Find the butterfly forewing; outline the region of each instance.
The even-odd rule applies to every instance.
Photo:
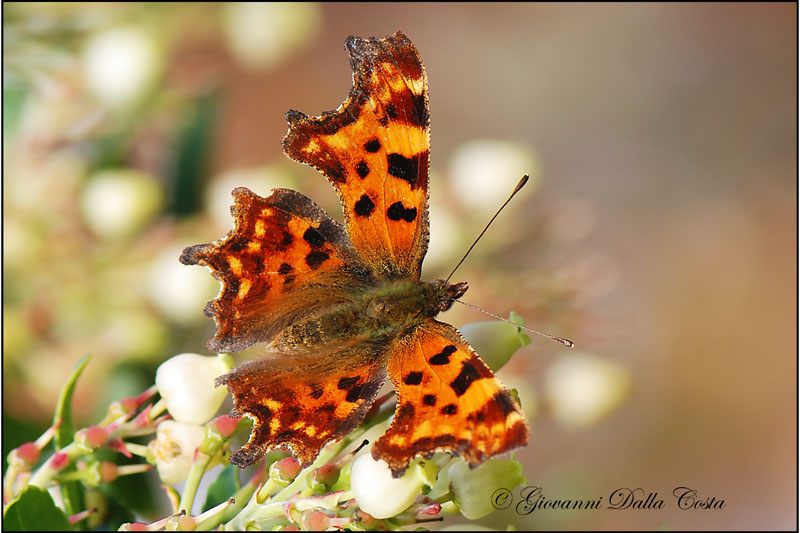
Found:
[[[226,238],[215,243],[197,245],[184,249],[180,259],[184,264],[197,264],[209,267],[222,284],[219,296],[207,304],[206,313],[216,321],[217,330],[208,347],[217,352],[242,350],[258,342],[269,342],[294,319],[307,314],[324,304],[331,305],[343,300],[357,280],[355,274],[360,263],[342,227],[334,221],[312,201],[298,192],[287,189],[275,189],[269,197],[263,198],[244,187],[233,190],[234,203],[231,209],[236,225]]]
[[[343,207],[348,235],[361,256],[380,276],[418,279],[428,240],[428,173],[430,140],[428,110],[427,76],[415,47],[401,32],[382,40],[351,37],[345,43],[354,73],[354,86],[348,98],[336,111],[312,118],[298,112],[288,112],[289,130],[283,141],[284,150],[291,158],[315,167],[325,175],[338,191]]]

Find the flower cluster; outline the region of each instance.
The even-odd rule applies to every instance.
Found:
[[[363,424],[346,437],[325,447],[312,465],[302,470],[292,456],[280,451],[270,452],[263,462],[243,472],[250,477],[242,483],[239,470],[226,464],[231,439],[245,436],[250,426],[243,420],[219,413],[227,391],[214,386],[215,378],[232,369],[232,359],[226,354],[211,358],[189,353],[173,356],[158,368],[155,385],[137,397],[112,402],[105,417],[96,425],[69,432],[69,442],[63,442],[64,423],[70,419],[69,399],[88,358],[79,363],[64,389],[54,425],[38,439],[10,451],[3,489],[6,523],[24,529],[68,526],[85,519],[95,526],[105,523],[97,508],[74,509],[66,500],[54,501],[50,489],[72,483],[85,489],[109,484],[120,477],[155,469],[172,504],[172,513],[156,520],[121,523],[122,530],[298,529],[387,529],[442,520],[445,515],[458,515],[477,520],[493,511],[489,495],[498,488],[512,489],[525,482],[520,463],[513,459],[492,458],[473,470],[460,458],[441,452],[428,459],[417,458],[401,478],[393,478],[387,464],[372,458],[371,445],[387,428],[394,410],[393,392],[378,398]],[[484,322],[461,328],[472,345],[487,354],[487,362],[497,370],[516,350],[530,341],[517,325],[502,322]],[[209,489],[205,505],[198,506],[197,498],[201,480],[217,465],[225,465]],[[108,451],[140,461],[122,465],[108,458]],[[45,458],[47,445],[55,440],[56,451]],[[145,437],[147,444],[136,442]]]

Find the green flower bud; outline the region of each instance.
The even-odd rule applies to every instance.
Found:
[[[455,501],[463,515],[470,520],[474,520],[489,514],[496,509],[493,505],[493,495],[500,490],[512,491],[517,486],[527,482],[522,473],[522,466],[518,461],[510,460],[491,459],[474,469],[470,469],[468,465],[460,459],[453,462],[447,470]]]
[[[470,323],[463,326],[459,329],[469,343],[492,370],[496,372],[509,361],[512,355],[520,348],[529,344],[532,340],[518,326],[497,320]],[[520,316],[512,312],[509,319],[524,326],[524,322]]]

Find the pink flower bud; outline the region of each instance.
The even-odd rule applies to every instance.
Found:
[[[311,531],[325,531],[331,527],[335,527],[337,526],[336,522],[340,522],[342,520],[330,516],[322,511],[312,511],[307,516],[305,520],[305,526]]]
[[[108,435],[107,429],[96,425],[86,428],[86,441],[92,448],[96,448],[100,447],[104,445],[107,439]]]
[[[124,398],[118,402],[125,412],[130,412],[134,410],[138,407],[139,403],[136,398]]]
[[[432,502],[422,506],[417,512],[417,514],[424,515],[438,515],[441,511],[441,504],[437,502]]]
[[[149,528],[148,524],[136,522],[125,524],[119,530],[126,531],[148,531]]]
[[[39,457],[41,451],[38,447],[34,442],[28,442],[23,444],[14,450],[18,458],[24,461],[29,465],[35,464]]]
[[[217,432],[224,437],[229,437],[235,430],[238,424],[242,417],[233,417],[229,415],[223,415],[216,418],[215,423]]]
[[[101,475],[103,482],[107,483],[115,480],[118,476],[118,469],[117,465],[111,462],[105,461],[101,463]]]
[[[280,481],[286,482],[290,482],[294,480],[300,472],[301,468],[299,462],[292,456],[290,456],[273,463],[270,468],[270,477],[273,477]]]
[[[314,476],[314,480],[327,486],[332,486],[339,478],[340,469],[336,465],[328,463],[315,470],[313,476]]]
[[[142,428],[150,426],[150,412],[153,404],[146,406],[146,408],[140,412],[132,422],[132,426]]]
[[[119,438],[115,438],[107,441],[107,445],[109,448],[122,453],[125,457],[129,458],[133,457],[131,453],[127,448],[124,442]]]
[[[63,468],[68,465],[69,461],[67,454],[61,452],[57,452],[51,457],[50,464],[51,468],[55,470],[59,470]]]
[[[359,509],[356,515],[361,526],[368,530],[373,529],[377,529],[377,527],[379,520],[374,517],[361,509]]]

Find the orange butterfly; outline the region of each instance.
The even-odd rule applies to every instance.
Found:
[[[186,247],[180,259],[184,264],[209,266],[222,285],[219,296],[204,309],[218,328],[208,347],[217,352],[241,350],[257,343],[267,343],[267,356],[243,365],[217,380],[233,394],[234,412],[254,419],[250,440],[229,461],[241,467],[255,463],[271,448],[289,448],[304,467],[312,462],[325,444],[342,438],[362,422],[387,374],[397,394],[397,410],[389,429],[372,447],[372,455],[387,462],[395,477],[401,476],[415,456],[445,451],[462,456],[471,466],[527,443],[529,429],[515,400],[453,326],[434,320],[468,289],[466,283],[449,284],[444,280],[420,281],[421,266],[428,244],[429,122],[427,76],[415,46],[400,32],[381,40],[349,37],[345,42],[355,80],[347,100],[336,110],[311,118],[298,111],[287,112],[289,130],[281,145],[288,157],[319,169],[337,190],[345,213],[344,228],[307,197],[290,189],[276,189],[265,199],[242,187],[233,190],[235,229],[219,242]]]

